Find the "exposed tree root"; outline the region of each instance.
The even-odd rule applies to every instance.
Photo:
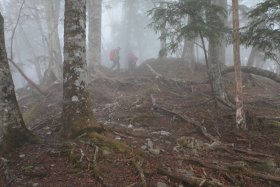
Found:
[[[263,163],[264,160],[263,159],[259,159],[254,157],[249,157],[241,155],[227,154],[221,154],[222,156],[230,158],[238,161],[242,160],[243,161],[254,163]]]
[[[159,110],[170,115],[175,116],[182,120],[195,126],[199,128],[201,132],[207,139],[216,143],[216,144],[220,144],[220,141],[210,134],[208,133],[206,128],[199,122],[194,120],[194,119],[184,116],[181,115],[177,113],[164,108],[160,106],[156,103],[156,100],[152,94],[151,96],[152,102],[154,109]]]
[[[256,152],[252,151],[248,151],[243,149],[234,148],[233,150],[236,152],[237,152],[253,156],[257,156],[268,157],[272,158],[272,156],[264,153]]]
[[[188,176],[180,174],[177,173],[173,171],[169,171],[168,168],[158,168],[158,172],[163,175],[167,176],[175,180],[181,181],[188,184],[192,186],[199,187],[207,186],[208,187],[225,187],[225,185],[224,185],[216,179],[209,179],[196,177],[192,176]]]
[[[255,178],[264,180],[271,181],[275,182],[280,185],[280,177],[274,176],[269,174],[265,174],[253,171],[246,170],[242,172],[244,173],[243,174],[247,175],[247,176]]]
[[[280,121],[280,117],[274,117],[262,116],[258,116],[255,118],[262,120],[276,121],[279,122]]]
[[[228,179],[232,182],[236,184],[236,180],[230,175],[228,174],[236,172],[232,169],[233,168],[239,168],[235,171],[243,174],[249,177],[260,179],[264,180],[269,181],[280,183],[280,177],[271,175],[269,174],[265,174],[250,170],[245,167],[241,166],[239,167],[235,165],[231,164],[225,163],[220,162],[219,165],[210,163],[207,163],[201,160],[194,158],[183,158],[183,160],[196,164],[200,166],[215,170],[222,174],[224,177],[224,178]]]
[[[143,187],[147,187],[147,184],[144,173],[141,167],[142,165],[142,161],[136,162],[138,161],[133,160],[131,161],[133,165],[137,170],[140,176],[141,180],[141,186]]]

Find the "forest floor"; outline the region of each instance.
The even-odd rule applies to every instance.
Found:
[[[216,106],[211,94],[211,89],[207,81],[207,75],[203,67],[197,67],[192,74],[186,67],[176,60],[168,60],[160,62],[151,60],[137,68],[135,74],[111,72],[105,69],[103,78],[95,78],[90,84],[90,92],[93,97],[93,107],[98,123],[102,124],[106,130],[102,135],[92,134],[84,134],[71,141],[63,140],[59,134],[62,123],[60,118],[62,109],[62,84],[55,84],[45,91],[48,95],[44,98],[37,95],[21,96],[19,102],[27,127],[43,141],[39,144],[25,145],[6,155],[1,155],[0,162],[0,186],[86,186],[127,187],[149,186],[154,187],[214,186],[244,186],[248,187],[269,186],[280,186],[280,180],[280,115],[280,85],[271,80],[256,76],[243,75],[244,87],[245,106],[247,113],[248,131],[236,131],[235,126],[235,114],[233,110],[220,103]],[[234,101],[234,78],[232,74],[226,74],[224,78],[224,83],[229,96]],[[162,75],[157,77],[146,64]]]

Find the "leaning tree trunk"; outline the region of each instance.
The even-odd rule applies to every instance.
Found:
[[[258,50],[256,46],[253,46],[250,53],[247,64],[247,66],[253,67],[255,62],[256,57],[258,52]]]
[[[101,63],[101,33],[102,13],[102,0],[87,0],[88,12],[89,27],[88,32],[89,30],[88,37],[88,56],[87,60],[88,58],[89,73],[95,73],[99,72]]]
[[[74,137],[79,134],[86,130],[95,130],[97,126],[95,118],[92,110],[91,103],[88,90],[88,81],[85,46],[86,46],[86,0],[66,0],[65,3],[64,34],[64,58],[63,75],[64,79],[63,88],[63,111],[62,116],[64,125],[63,130],[64,135],[68,138]]]
[[[54,74],[58,80],[62,80],[62,67],[61,69],[62,61],[62,56],[60,43],[58,31],[59,19],[60,1],[56,0],[44,0],[45,9],[47,21],[48,33],[48,46],[49,64],[47,72],[49,76],[45,78],[48,79],[50,75]]]
[[[264,77],[272,80],[278,83],[280,83],[280,78],[279,74],[266,70],[260,68],[254,67],[245,66],[241,66],[240,68],[242,72],[247,73],[248,73]],[[222,75],[224,75],[228,73],[234,72],[235,70],[235,68],[233,67],[228,67],[226,68],[222,71]]]
[[[235,97],[236,105],[236,128],[245,130],[247,129],[243,101],[242,79],[241,75],[240,60],[240,44],[239,27],[239,23],[238,0],[232,0],[232,8],[233,16],[232,14],[233,24],[233,43],[234,63],[235,71],[236,91],[236,99]]]
[[[190,37],[186,36],[184,40],[184,45],[183,49],[182,58],[190,70],[192,70],[193,67],[195,62],[194,47],[195,41],[195,37]],[[189,16],[188,20],[188,24],[191,23],[192,20],[190,16]]]
[[[32,142],[35,140],[33,135],[29,132],[25,126],[16,98],[14,89],[14,85],[11,74],[8,62],[5,45],[4,32],[4,21],[2,16],[0,13],[0,41],[1,39],[0,46],[0,141],[1,149],[6,151],[23,144],[27,142]]]

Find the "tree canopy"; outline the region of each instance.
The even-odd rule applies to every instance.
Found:
[[[242,42],[247,46],[256,46],[264,52],[267,58],[271,58],[272,59],[277,60],[277,56],[276,54],[280,52],[280,0],[267,0],[266,1],[257,5],[253,10],[249,11],[248,16],[251,20],[247,26],[243,28],[243,33]]]
[[[160,5],[148,11],[148,15],[152,17],[152,21],[149,26],[153,28],[157,33],[165,29],[165,32],[161,32],[160,39],[167,39],[167,48],[173,52],[175,52],[178,47],[178,44],[183,40],[185,36],[195,37],[199,36],[204,38],[216,40],[218,42],[221,38],[228,30],[224,25],[221,19],[220,15],[226,15],[227,11],[220,7],[212,4],[211,1],[197,0],[179,0],[170,2],[164,1],[160,3]],[[192,21],[188,23],[186,18],[190,16]]]

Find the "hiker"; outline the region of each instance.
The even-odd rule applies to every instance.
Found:
[[[132,51],[128,53],[127,58],[129,70],[132,74],[133,73],[136,67],[136,65],[138,58],[133,51]]]
[[[120,52],[121,48],[119,47],[116,48],[111,50],[109,54],[109,57],[113,64],[111,68],[112,71],[117,65],[117,69],[119,72],[120,68]]]

